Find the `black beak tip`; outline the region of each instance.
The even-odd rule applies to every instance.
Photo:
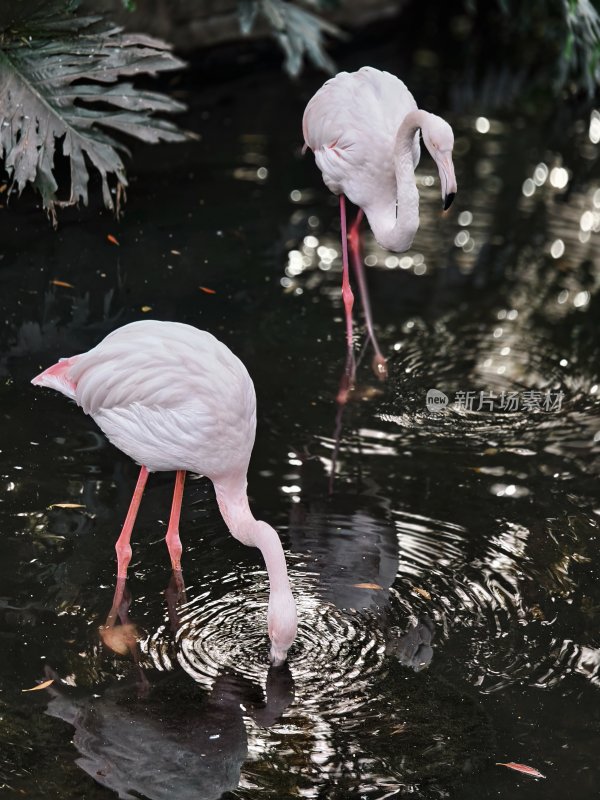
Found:
[[[457,194],[453,192],[446,195],[444,199],[443,208],[444,211],[448,210],[454,199],[456,195]]]

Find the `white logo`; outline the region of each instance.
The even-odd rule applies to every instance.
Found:
[[[429,411],[440,411],[448,405],[449,399],[447,395],[441,391],[436,389],[428,389],[426,396],[426,406]]]

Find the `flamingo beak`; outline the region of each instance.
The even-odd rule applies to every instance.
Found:
[[[442,194],[443,207],[444,211],[448,210],[454,199],[457,191],[457,184],[451,155],[440,155],[437,162],[440,177]]]
[[[449,193],[444,197],[443,204],[443,209],[444,211],[448,210],[453,201],[455,197],[456,193]]]

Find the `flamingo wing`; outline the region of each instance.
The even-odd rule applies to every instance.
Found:
[[[254,409],[254,391],[252,382],[244,366],[227,347],[210,334],[184,324],[149,321],[133,323],[117,329],[103,340],[98,346],[76,358],[67,375],[76,386],[76,400],[86,413],[93,415],[101,411],[135,405],[166,410],[207,407],[211,410],[226,413],[226,409],[234,408],[241,413]]]

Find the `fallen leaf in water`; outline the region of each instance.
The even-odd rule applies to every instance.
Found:
[[[418,594],[427,600],[431,600],[431,594],[426,590],[420,587],[414,586],[412,586],[411,589],[414,593]]]
[[[170,251],[171,254],[179,256],[180,254],[181,256],[181,252],[177,250],[174,249]]]
[[[99,626],[99,634],[105,646],[120,655],[126,655],[130,652],[131,648],[134,648],[140,638],[139,630],[135,624],[129,623],[115,626]]]
[[[0,194],[5,193],[8,187],[8,184],[5,183],[5,184],[0,185]]]
[[[545,617],[544,612],[538,604],[534,604],[531,608],[531,613],[533,618],[538,621],[544,621]]]
[[[152,307],[147,305],[145,305],[141,307],[141,311],[144,313],[147,313],[151,311],[152,309]]]
[[[357,385],[359,386],[354,386],[347,399],[354,401],[361,401],[366,402],[383,395],[383,390],[375,386],[365,385]]]
[[[486,448],[483,452],[484,455],[495,455],[498,453],[498,449],[493,447],[488,447],[490,448]]]
[[[390,729],[390,734],[395,735],[395,734],[399,734],[405,732],[407,725],[406,723],[402,723],[395,726],[394,728]]]
[[[85,508],[85,505],[81,504],[73,503],[54,503],[49,506],[49,508],[61,508],[68,509],[81,508]]]
[[[383,590],[382,586],[376,583],[355,583],[357,584],[353,584],[354,588],[366,589]]]
[[[592,559],[579,553],[572,553],[571,555],[571,559],[577,563],[583,563],[581,564],[591,563]]]
[[[214,294],[216,294],[216,290],[211,289],[207,287],[201,286],[198,288],[205,293],[213,295]]]
[[[52,284],[59,287],[70,288],[75,288],[73,284],[58,279],[54,279],[49,282]]]
[[[31,688],[27,689],[23,689],[22,692],[30,692],[42,690],[48,687],[54,683],[54,679],[49,679]]]
[[[116,238],[116,237],[110,234],[108,235],[107,236],[107,240],[111,243],[115,245],[119,246],[120,243],[119,242]]]
[[[496,762],[496,765],[503,766],[521,773],[526,774],[532,777],[539,778],[545,778],[547,777],[536,769],[527,765],[522,764],[513,762]]]

